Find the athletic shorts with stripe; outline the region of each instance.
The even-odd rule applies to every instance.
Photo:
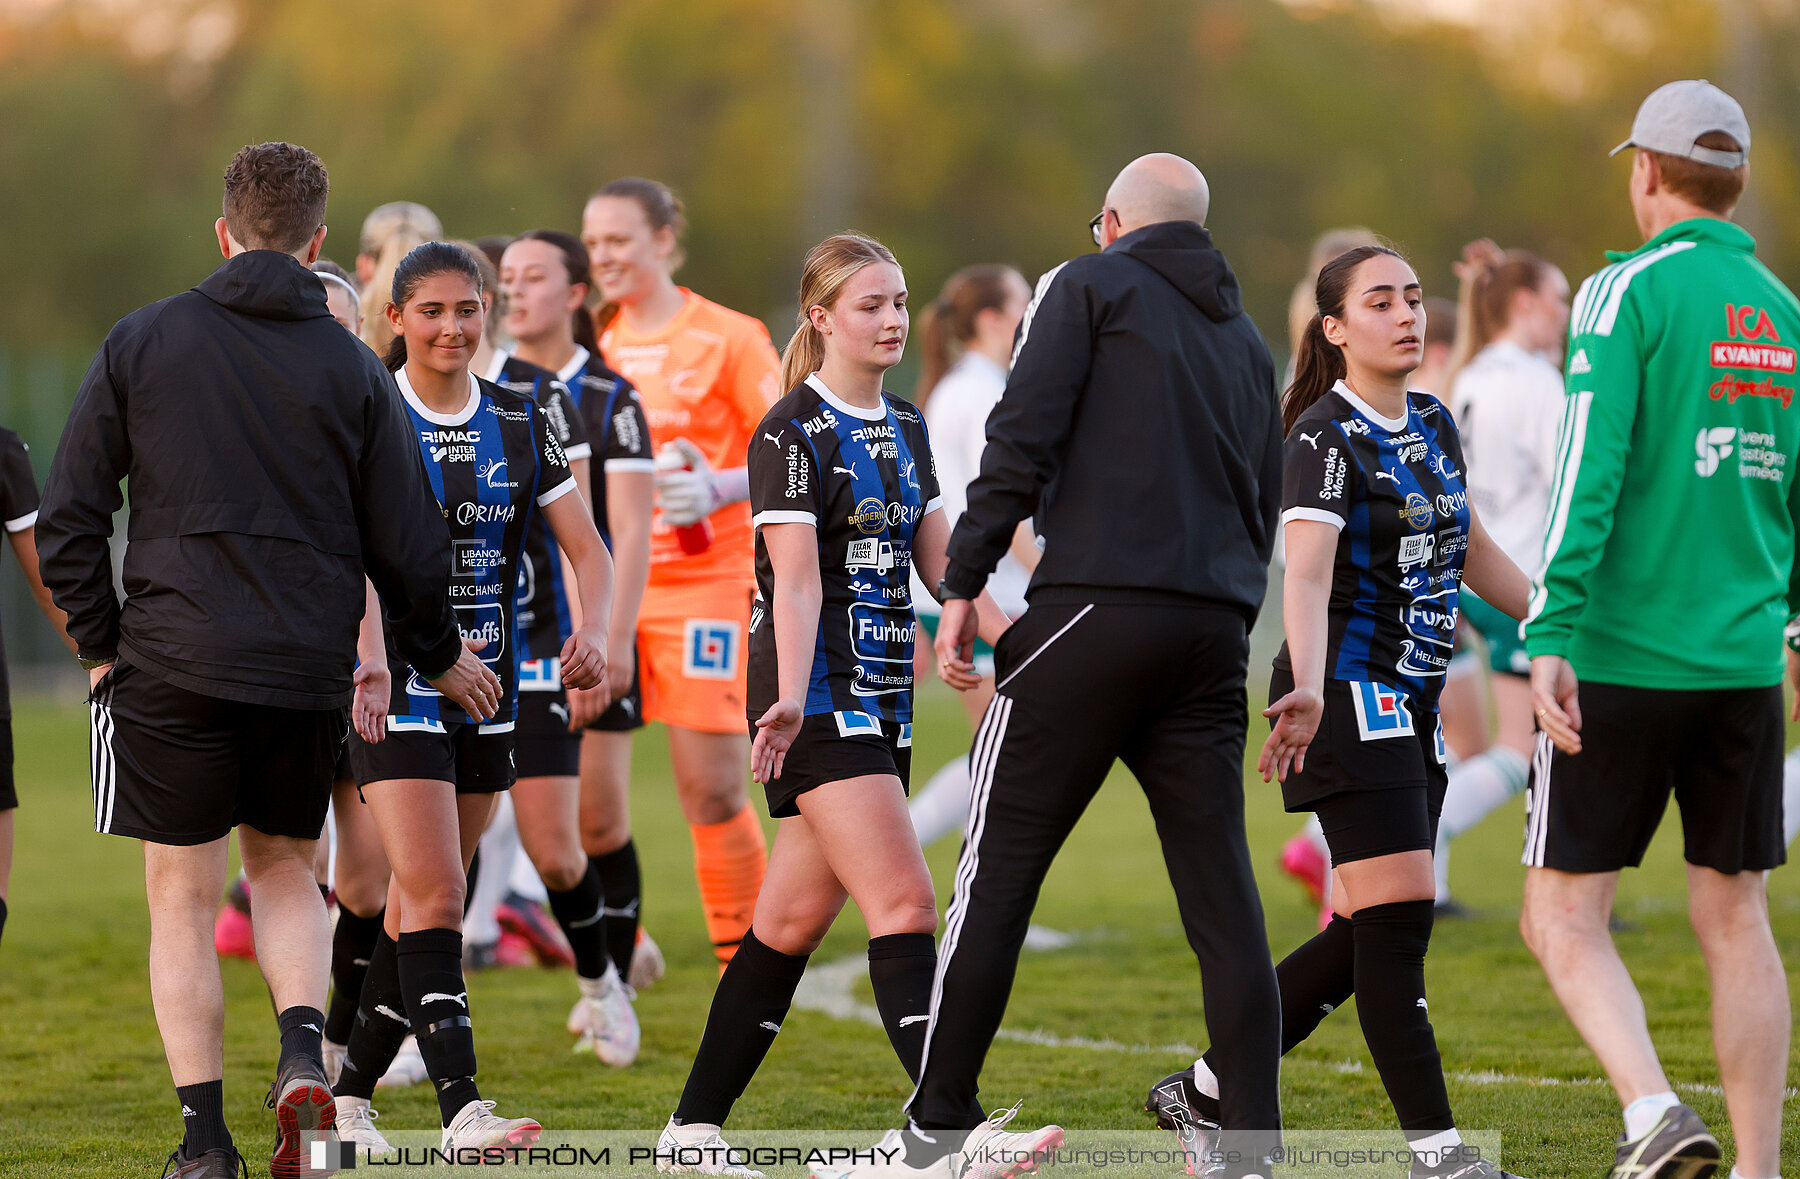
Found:
[[[199,694],[161,680],[120,658],[97,684],[90,698],[91,759],[96,831],[170,845],[198,845],[221,838],[240,823],[268,835],[317,840],[323,827],[335,768],[348,725],[348,709],[300,710],[242,703]]]
[[[1584,681],[1579,685],[1582,751],[1572,757],[1558,750],[1540,732],[1528,789],[1524,865],[1577,873],[1610,872],[1639,865],[1673,794],[1681,816],[1685,861],[1728,874],[1772,869],[1784,863],[1782,789],[1784,729],[1781,688],[1666,690]]]

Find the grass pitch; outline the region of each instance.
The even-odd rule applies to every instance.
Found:
[[[14,717],[21,799],[9,917],[0,961],[0,1176],[154,1176],[181,1133],[152,1013],[145,968],[147,930],[138,845],[93,834],[86,764],[86,711],[77,704],[23,700]],[[1036,920],[1079,936],[1071,948],[1024,956],[1005,1027],[1059,1042],[998,1041],[982,1078],[988,1105],[1027,1101],[1020,1121],[1094,1130],[1145,1128],[1140,1105],[1149,1082],[1192,1061],[1183,1047],[1205,1043],[1196,967],[1183,939],[1142,794],[1121,770],[1106,785],[1049,875]],[[1477,919],[1439,924],[1428,969],[1433,1015],[1459,1125],[1503,1134],[1505,1168],[1530,1176],[1597,1175],[1610,1165],[1618,1106],[1517,934],[1520,810],[1515,803],[1455,845],[1453,883]],[[483,1091],[507,1114],[529,1113],[555,1129],[641,1131],[653,1136],[677,1100],[717,979],[700,916],[687,834],[675,804],[663,732],[656,726],[638,735],[633,819],[645,877],[644,918],[667,954],[669,976],[640,998],[643,1057],[625,1072],[573,1055],[562,1022],[576,991],[571,972],[513,968],[471,976]],[[1710,1048],[1707,974],[1687,925],[1679,845],[1666,829],[1642,870],[1624,876],[1618,912],[1636,926],[1617,941],[1645,996],[1668,1075],[1731,1149]],[[878,1129],[894,1124],[908,1086],[880,1030],[862,1023],[797,1009],[727,1129]],[[1340,1011],[1283,1062],[1285,1119],[1290,1127],[1392,1131],[1394,1119],[1351,1010]],[[270,1120],[262,1105],[277,1047],[265,989],[254,965],[227,961],[226,1115],[255,1175],[267,1156]],[[1250,833],[1276,957],[1311,934],[1316,914],[1274,864],[1297,819],[1282,812],[1277,790],[1246,773]],[[968,742],[968,728],[949,692],[935,685],[922,692],[914,762],[921,780]],[[1800,885],[1786,869],[1772,875],[1772,909],[1791,985],[1800,962]],[[436,1128],[436,1105],[428,1088],[377,1091],[383,1130]],[[861,954],[867,934],[852,906],[815,958],[818,965]],[[928,850],[942,904],[957,854],[953,839]],[[1783,1161],[1800,1170],[1800,1135],[1791,1098]],[[854,998],[870,1003],[866,978],[858,978]],[[1266,729],[1254,719],[1251,758]]]

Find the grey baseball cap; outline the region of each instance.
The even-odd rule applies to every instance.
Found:
[[[1611,151],[1611,155],[1633,147],[1680,157],[1723,168],[1735,168],[1746,163],[1751,133],[1740,103],[1706,80],[1682,80],[1665,84],[1651,93],[1640,106],[1633,123],[1630,138]],[[1733,152],[1697,146],[1696,141],[1708,132],[1723,132],[1737,141],[1743,150]]]

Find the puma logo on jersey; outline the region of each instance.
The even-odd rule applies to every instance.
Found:
[[[1324,431],[1319,431],[1310,436],[1303,433],[1297,435],[1300,439],[1308,444],[1315,452],[1317,448],[1317,440]]]
[[[569,711],[566,705],[553,702],[548,705],[548,710],[555,715],[566,725],[569,720]]]
[[[899,1022],[899,1028],[905,1028],[914,1024],[929,1021],[929,1015],[914,1015],[903,1017]]]
[[[1378,470],[1373,473],[1373,478],[1378,479],[1386,479],[1398,484],[1399,480],[1397,475],[1391,473],[1384,470]]]
[[[782,431],[772,435],[766,432],[764,433],[764,437],[778,447],[780,446],[780,434],[786,431]]]
[[[438,992],[426,993],[420,1000],[421,1004],[426,1004],[435,1001],[453,1001],[466,1010],[467,1006],[466,999],[467,991],[455,995]]]
[[[775,1022],[766,1020],[759,1023],[759,1027],[778,1034],[781,1030],[781,1026]]]
[[[857,474],[853,463],[849,467],[835,466],[833,468],[834,473],[843,473],[855,478]]]

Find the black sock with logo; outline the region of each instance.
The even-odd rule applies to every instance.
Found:
[[[434,1082],[444,1127],[468,1103],[481,1097],[474,1081],[476,1062],[473,1033],[462,967],[462,934],[449,928],[402,932],[397,944],[400,984],[406,999],[406,1006],[428,1074]]]
[[[929,933],[897,933],[871,938],[868,944],[869,974],[876,1004],[886,1033],[909,1078],[917,1083],[929,1022],[930,998],[937,962],[934,936]]]
[[[622,979],[629,980],[631,962],[640,923],[641,877],[637,852],[633,841],[629,840],[615,851],[588,858],[598,873],[607,903],[605,928],[607,951]]]
[[[322,1054],[321,1041],[323,1033],[324,1016],[317,1008],[296,1005],[280,1012],[277,1017],[280,1030],[281,1046],[277,1069],[278,1074],[287,1067],[295,1056],[306,1056],[322,1067]]]
[[[339,1045],[347,1044],[354,1025],[363,985],[376,943],[382,931],[385,909],[377,910],[372,916],[362,917],[340,904],[338,919],[333,933],[331,970],[333,987],[325,1022],[325,1039]]]
[[[233,1148],[233,1140],[223,1118],[222,1080],[213,1080],[175,1088],[184,1121],[184,1137],[180,1149],[182,1158],[192,1160],[209,1150]]]
[[[702,1123],[722,1125],[764,1059],[786,1017],[809,956],[785,955],[762,944],[748,929],[716,988],[703,1037],[674,1116],[677,1125]]]
[[[599,874],[590,859],[585,873],[573,889],[562,892],[546,889],[550,909],[574,952],[577,975],[586,979],[599,979],[604,974],[608,959],[606,948],[606,907]]]
[[[1367,1044],[1403,1130],[1409,1138],[1455,1128],[1425,995],[1424,962],[1434,917],[1432,899],[1364,906],[1354,916],[1355,980],[1359,1017]]]
[[[400,981],[396,941],[380,931],[363,982],[354,1024],[348,1040],[345,1061],[337,1083],[333,1088],[334,1096],[370,1099],[378,1081],[392,1063],[404,1039],[411,1029]]]

